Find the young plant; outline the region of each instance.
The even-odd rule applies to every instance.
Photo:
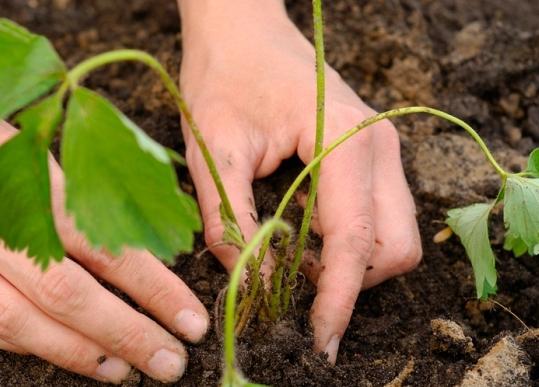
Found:
[[[255,250],[264,238],[271,237],[275,231],[281,231],[282,235],[282,241],[287,245],[291,231],[290,226],[278,219],[271,219],[261,226],[257,232],[242,251],[234,268],[231,274],[226,296],[225,305],[224,344],[224,369],[221,383],[223,387],[258,386],[262,386],[248,382],[242,375],[240,370],[236,367],[235,348],[235,331],[236,301],[242,275],[247,264],[252,257]]]

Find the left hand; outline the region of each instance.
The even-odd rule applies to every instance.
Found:
[[[221,0],[207,3],[203,15],[196,16],[196,4],[187,2],[179,6],[192,5],[192,9],[182,8],[184,52],[181,71],[181,86],[193,114],[215,159],[245,237],[249,240],[257,229],[256,212],[251,184],[255,178],[262,178],[274,172],[282,161],[297,153],[305,164],[312,160],[315,134],[316,89],[313,47],[287,17],[284,7],[254,5],[250,2],[229,2],[220,8]],[[415,268],[421,258],[421,246],[415,215],[415,207],[402,169],[398,134],[390,122],[384,121],[364,130],[344,144],[322,162],[318,195],[318,217],[324,244],[321,260],[322,267],[311,317],[314,329],[316,350],[328,353],[329,362],[335,362],[339,343],[349,323],[360,289],[370,287]],[[334,70],[326,65],[326,123],[325,144],[329,144],[343,132],[375,113],[343,81]],[[187,147],[187,161],[195,183],[204,220],[206,241],[209,247],[221,241],[223,231],[219,211],[220,200],[201,154],[185,122],[183,126]],[[228,270],[232,269],[238,254],[235,248],[221,246],[211,249]]]

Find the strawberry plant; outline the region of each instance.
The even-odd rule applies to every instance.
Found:
[[[51,260],[61,260],[64,254],[53,220],[48,165],[48,147],[61,126],[61,160],[66,182],[66,209],[74,216],[77,226],[95,248],[104,248],[117,255],[125,245],[147,249],[166,261],[171,261],[178,252],[192,250],[194,232],[200,231],[201,225],[196,202],[179,188],[172,161],[184,162],[181,156],[155,142],[105,98],[79,84],[92,71],[107,64],[123,61],[139,61],[150,67],[160,78],[186,120],[204,157],[221,199],[221,216],[224,227],[223,242],[236,246],[240,251],[239,260],[232,273],[226,297],[224,347],[225,362],[223,384],[228,386],[248,384],[235,367],[234,340],[254,315],[274,320],[281,318],[288,310],[315,204],[320,165],[323,159],[351,137],[376,122],[394,117],[417,113],[432,114],[464,129],[475,141],[501,179],[499,193],[493,201],[450,210],[446,222],[460,238],[473,267],[477,298],[487,298],[497,290],[496,260],[489,238],[489,216],[495,206],[503,204],[506,233],[504,247],[518,257],[523,254],[539,255],[539,148],[532,152],[526,169],[518,173],[508,172],[499,165],[483,140],[474,129],[461,120],[442,111],[426,107],[405,107],[378,114],[361,122],[324,148],[324,113],[325,91],[322,0],[313,0],[313,13],[317,84],[316,134],[313,160],[300,172],[283,197],[272,219],[262,225],[252,240],[245,242],[211,154],[176,85],[158,61],[146,53],[136,50],[117,50],[98,55],[68,69],[46,38],[33,34],[8,20],[0,19],[0,119],[11,118],[21,127],[21,132],[0,147],[0,238],[9,249],[24,250],[45,270]],[[289,263],[292,230],[280,219],[297,189],[310,176],[310,187],[301,227],[294,243],[293,259]],[[275,231],[279,231],[275,250],[276,268],[271,279],[271,287],[264,286],[259,272]],[[247,267],[249,283],[242,291],[240,304],[236,305],[242,271]]]

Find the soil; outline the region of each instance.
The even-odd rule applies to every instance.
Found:
[[[276,325],[254,324],[239,341],[239,364],[249,380],[280,386],[380,386],[394,381],[393,385],[448,386],[460,384],[468,370],[502,338],[523,333],[523,325],[500,307],[476,301],[471,267],[456,237],[438,245],[432,242],[433,235],[440,230],[447,209],[496,195],[496,179],[475,147],[457,129],[432,118],[420,116],[396,121],[402,140],[404,167],[417,204],[425,259],[415,271],[360,294],[349,329],[343,338],[337,366],[329,366],[321,356],[312,353],[308,312],[314,293],[312,285],[304,284],[295,299],[295,310],[286,320]],[[425,104],[444,109],[468,121],[476,128],[508,168],[518,168],[529,151],[539,143],[539,2],[532,0],[395,0],[391,1],[337,0],[326,2],[327,59],[362,98],[378,110],[413,104]],[[181,56],[180,27],[174,0],[116,2],[105,0],[1,0],[0,14],[49,37],[70,66],[92,54],[119,47],[141,48],[153,54],[176,76]],[[114,65],[91,75],[86,84],[108,97],[159,142],[182,151],[178,115],[158,80],[140,65]],[[500,219],[496,219],[492,238],[498,258],[499,288],[497,300],[518,315],[528,326],[539,327],[539,260],[528,255],[516,260],[502,250]],[[0,352],[0,386],[96,386],[100,384],[66,372],[37,359]],[[227,275],[210,254],[197,258],[193,255],[181,256],[173,270],[191,286],[210,311],[220,290],[226,285]],[[219,382],[221,365],[220,341],[214,330],[203,344],[189,347],[190,365],[179,386],[213,386]],[[284,190],[301,165],[296,159],[287,161],[275,175],[254,184],[261,219],[271,214]],[[467,345],[439,345],[439,335],[430,328],[434,319],[450,320],[461,328]],[[527,370],[523,375],[524,384],[539,385],[539,363],[536,339],[523,346]],[[310,0],[289,1],[289,12],[307,36],[311,37]],[[160,384],[136,373],[126,385],[154,386]],[[286,217],[296,223],[300,210],[292,207]],[[199,238],[196,250],[201,251],[205,245]],[[180,171],[183,181],[190,181],[185,171]],[[183,188],[193,190],[188,182]]]

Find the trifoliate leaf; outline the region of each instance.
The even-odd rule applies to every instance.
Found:
[[[124,245],[147,249],[168,262],[180,251],[192,251],[193,232],[201,230],[201,223],[196,203],[192,197],[179,190],[177,180],[168,152],[146,134],[105,99],[92,91],[79,87],[74,91],[69,103],[62,145],[62,164],[66,178],[67,209],[75,216],[77,226],[95,247],[105,247],[114,254],[119,254]]]
[[[515,257],[520,257],[528,251],[528,248],[525,242],[520,238],[508,232],[505,237],[504,245],[504,249],[508,251],[512,251]]]
[[[446,222],[456,234],[460,237],[461,241],[464,246],[473,268],[477,293],[477,297],[483,299],[496,292],[496,284],[497,276],[495,266],[495,257],[491,247],[488,232],[488,220],[490,211],[492,210],[493,204],[489,204],[481,203],[462,208],[450,210]]]
[[[61,100],[58,96],[54,95],[20,113],[16,119],[22,127],[22,131],[0,147],[0,237],[8,248],[19,251],[27,248],[27,255],[34,258],[44,269],[48,266],[50,259],[61,260],[64,254],[63,249],[55,228],[52,211],[48,163],[48,148],[54,132],[62,117],[62,109]]]
[[[539,178],[527,178],[515,175],[511,175],[507,178],[504,201],[504,221],[509,233],[516,238],[520,238],[522,242],[526,244],[529,254],[534,255],[539,254]]]
[[[22,27],[6,19],[0,18],[0,119],[5,118],[14,112],[28,104],[48,91],[61,80],[65,77],[66,69],[62,61],[48,40],[44,37],[31,33]]]
[[[539,148],[535,148],[530,154],[528,160],[528,162],[526,172],[529,172],[539,177]]]

